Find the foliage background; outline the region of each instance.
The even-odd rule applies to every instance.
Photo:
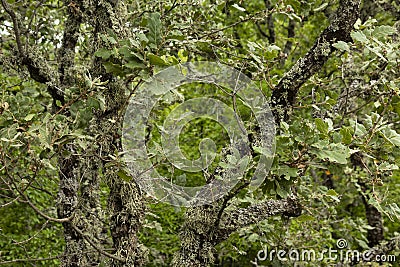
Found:
[[[339,1],[300,1],[296,0],[262,1],[206,1],[125,1],[131,38],[119,39],[112,30],[102,36],[106,46],[95,51],[91,46],[90,25],[82,23],[75,56],[75,82],[65,90],[66,101],[53,103],[45,85],[33,81],[15,58],[16,50],[11,21],[3,8],[0,14],[1,30],[0,163],[0,263],[9,266],[57,266],[64,247],[61,224],[42,217],[32,206],[51,217],[57,218],[58,171],[57,154],[63,145],[76,144],[81,154],[91,146],[92,138],[87,132],[95,113],[105,109],[104,83],[88,71],[93,55],[102,59],[105,70],[126,84],[126,94],[132,94],[137,87],[154,73],[170,65],[199,60],[217,61],[234,67],[252,78],[269,98],[273,89],[299,58],[305,55],[319,35],[328,26]],[[304,210],[300,217],[291,219],[284,216],[276,216],[239,230],[217,246],[217,266],[254,266],[258,251],[263,248],[288,250],[292,248],[322,250],[328,247],[335,247],[337,238],[345,238],[352,249],[365,250],[375,246],[367,236],[374,228],[369,224],[366,211],[371,205],[382,215],[384,239],[398,238],[400,213],[400,152],[399,117],[400,113],[399,80],[399,27],[400,4],[396,1],[364,1],[361,8],[361,17],[356,23],[349,42],[338,41],[334,46],[336,50],[322,68],[301,87],[289,121],[280,121],[276,155],[269,179],[253,195],[244,190],[231,202],[237,207],[245,207],[269,198],[281,199],[296,191]],[[25,30],[32,55],[46,58],[50,65],[55,64],[56,50],[60,47],[67,5],[56,1],[9,1],[24,21],[29,21]],[[179,232],[185,219],[185,209],[172,207],[149,199],[145,221],[139,237],[147,252],[148,266],[169,266],[173,255],[180,247]],[[175,182],[190,185],[201,183],[203,173],[189,174],[175,169],[163,159],[160,147],[160,126],[173,107],[184,100],[208,94],[229,103],[229,97],[214,88],[189,86],[166,96],[154,112],[149,130],[148,151],[154,155],[153,162],[160,163],[158,170],[170,175]],[[187,126],[180,137],[183,151],[188,158],[197,158],[200,139],[208,137],[217,143],[222,158],[227,135],[217,123],[200,118]],[[121,179],[131,180],[116,151],[105,168],[117,167]],[[103,206],[107,205],[109,189],[103,182],[99,195]],[[285,266],[293,263],[276,261],[266,265]],[[249,119],[247,125],[257,137],[256,129]],[[69,113],[51,112],[54,106]],[[246,118],[247,111],[242,106],[242,115]],[[104,176],[107,170],[99,169],[99,174]],[[391,252],[400,257],[398,249]]]

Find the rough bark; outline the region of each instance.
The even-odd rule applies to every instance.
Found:
[[[117,174],[118,169],[114,168],[106,168],[105,173],[106,182],[110,190],[108,204],[110,215],[110,229],[113,242],[114,255],[125,260],[112,259],[112,266],[142,266],[144,262],[143,252],[138,242],[137,236],[138,232],[141,228],[145,209],[144,200],[138,187],[134,182],[127,182],[121,179]],[[116,151],[122,151],[120,134],[122,127],[122,110],[126,100],[124,84],[105,72],[102,62],[100,58],[95,58],[92,70],[92,75],[99,78],[101,75],[103,81],[108,81],[107,88],[104,93],[106,100],[106,111],[95,114],[94,129],[101,144],[101,150],[97,153],[102,160],[101,164],[104,165]],[[95,19],[91,22],[94,28],[94,50],[105,46],[100,35],[107,34],[107,31],[112,30],[120,39],[129,36],[129,29],[125,28],[124,14],[128,13],[124,9],[123,2],[108,0],[94,6],[92,10]]]
[[[141,197],[140,191],[134,183],[125,182],[117,175],[118,169],[113,167],[105,167],[106,163],[111,161],[116,151],[121,151],[121,138],[120,133],[122,128],[121,117],[121,111],[126,100],[124,84],[104,69],[101,58],[94,57],[90,73],[92,78],[101,77],[102,81],[107,83],[103,92],[106,101],[105,110],[97,110],[94,115],[86,134],[91,136],[94,140],[89,149],[83,152],[80,156],[76,172],[80,174],[80,203],[75,212],[81,220],[74,222],[71,228],[67,226],[66,230],[85,235],[84,242],[93,247],[99,252],[82,266],[97,266],[106,260],[100,254],[111,257],[109,264],[113,266],[141,266],[144,261],[137,239],[137,234],[140,229],[144,212],[144,203]],[[92,36],[93,40],[91,49],[93,54],[99,48],[109,48],[100,35],[108,35],[111,30],[120,38],[126,37],[128,33],[123,20],[126,13],[122,2],[109,0],[93,3],[85,1],[76,1],[74,6],[71,10],[70,18],[76,18],[90,24],[93,28]],[[59,53],[59,58],[64,61],[58,68],[65,83],[73,82],[69,76],[69,69],[71,60],[72,48],[76,43],[74,30],[80,27],[76,22],[67,26],[64,34],[69,40],[65,42],[65,49]],[[108,205],[110,215],[109,222],[109,228],[111,232],[113,252],[109,254],[104,251],[108,247],[107,231],[104,227],[105,215],[101,208],[99,194],[99,187],[101,180],[99,169],[104,171],[105,182],[110,189]],[[64,266],[74,266],[66,264],[72,261],[66,257]]]
[[[261,203],[252,205],[248,207],[230,211],[224,211],[221,207],[224,201],[220,200],[212,205],[208,205],[203,207],[190,209],[186,214],[186,218],[181,235],[181,249],[174,256],[172,266],[178,267],[185,266],[189,266],[200,267],[212,265],[215,260],[215,246],[229,237],[234,232],[241,228],[264,220],[272,216],[282,214],[286,216],[295,217],[301,214],[302,208],[294,198],[290,198],[283,200],[271,200]]]
[[[73,82],[72,75],[69,70],[74,66],[75,50],[80,32],[80,26],[82,22],[82,18],[81,14],[76,12],[69,6],[67,18],[65,25],[65,28],[63,36],[63,43],[57,54],[58,67],[58,71],[60,74],[60,82],[63,87],[71,85]],[[69,1],[64,1],[64,5],[67,6]]]
[[[307,52],[305,56],[299,59],[295,64],[283,77],[273,91],[271,99],[271,104],[277,123],[283,120],[288,120],[291,110],[291,109],[295,102],[297,94],[301,86],[313,75],[319,71],[328,59],[332,52],[336,50],[332,45],[339,41],[351,41],[350,33],[359,15],[359,10],[360,0],[341,0],[340,5],[331,24],[321,33],[311,49]]]
[[[96,242],[101,243],[101,233],[103,232],[101,224],[100,206],[98,193],[99,189],[99,185],[96,179],[98,170],[96,162],[87,161],[87,154],[90,151],[83,152],[76,144],[70,144],[63,147],[59,152],[60,178],[58,216],[63,217],[73,215],[73,220],[63,224],[64,228],[64,237],[66,244],[62,261],[62,266],[98,266],[102,260],[100,253],[85,253],[85,251],[92,249],[87,239],[90,238]],[[67,8],[67,18],[63,38],[62,45],[57,54],[59,81],[59,90],[63,91],[67,87],[74,84],[73,74],[68,71],[74,67],[75,49],[80,32],[80,25],[82,21],[81,13],[77,13],[74,9],[68,7],[69,1],[64,1],[64,4]],[[83,236],[80,232],[84,232],[88,237]]]
[[[74,171],[78,165],[78,160],[77,156],[71,156],[59,161],[60,167],[59,172],[60,176],[57,213],[59,218],[68,218],[72,215],[78,203],[78,190],[79,186],[78,179]],[[64,232],[64,237],[65,243],[64,256],[61,266],[81,266],[81,264],[85,264],[89,261],[83,254],[78,252],[85,250],[85,242],[81,236],[74,230],[70,222],[63,222]],[[73,150],[72,146],[65,146],[64,150]]]

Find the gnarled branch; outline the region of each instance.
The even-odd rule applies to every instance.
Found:
[[[332,45],[339,41],[351,41],[350,33],[359,15],[359,10],[360,0],[341,0],[340,5],[331,24],[322,32],[311,49],[307,53],[304,57],[300,58],[295,64],[283,77],[273,91],[271,99],[271,103],[275,117],[276,122],[278,123],[283,120],[288,120],[292,106],[294,105],[299,88],[313,75],[319,71],[328,59],[331,54],[336,50]]]
[[[290,198],[279,200],[270,200],[260,203],[252,205],[246,208],[242,208],[228,212],[225,212],[222,217],[220,225],[221,229],[220,228],[221,239],[227,239],[231,233],[243,227],[259,222],[275,215],[279,215],[280,214],[292,217],[296,217],[301,215],[302,208],[295,197],[288,197]]]

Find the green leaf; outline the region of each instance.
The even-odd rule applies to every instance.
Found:
[[[384,162],[378,166],[377,169],[381,171],[385,171],[398,170],[399,168],[400,167],[394,164],[391,164],[387,162]]]
[[[116,33],[110,28],[108,28],[107,31],[108,36],[107,37],[111,44],[115,44],[117,43],[116,39],[117,41],[118,37]]]
[[[362,247],[364,249],[369,249],[369,248],[368,244],[364,241],[359,239],[356,239],[356,240],[360,247]]]
[[[111,36],[109,36],[108,39],[111,44],[117,44],[117,42],[115,38]]]
[[[170,31],[168,37],[167,35],[167,39],[172,40],[176,40],[181,41],[185,39],[185,38],[184,34],[180,31],[176,29],[177,30],[174,30]]]
[[[342,41],[338,41],[337,43],[333,44],[333,48],[334,47],[340,50],[350,52],[350,48],[348,44],[347,43]]]
[[[258,239],[259,241],[259,235],[256,233],[252,233],[248,238],[249,241],[252,242],[252,243],[257,241]]]
[[[284,176],[284,178],[288,180],[292,177],[297,177],[298,175],[298,169],[296,168],[292,168],[288,166],[281,166],[277,171],[278,175],[280,176]]]
[[[295,219],[296,221],[301,222],[314,221],[315,219],[315,217],[307,214],[303,214],[301,215]]]
[[[302,4],[297,0],[288,0],[284,2],[287,3],[285,4],[292,6],[293,8],[296,12],[300,11]]]
[[[351,143],[352,141],[353,129],[350,127],[344,127],[340,129],[340,133],[342,137],[342,142],[347,145]]]
[[[317,8],[314,9],[314,12],[318,12],[324,10],[328,5],[328,3],[323,3],[322,5]]]
[[[161,26],[162,26],[160,18],[160,14],[157,12],[153,13],[150,13],[148,17],[147,18],[147,26],[149,30],[148,34],[146,35],[150,43],[154,44],[157,48],[161,41]]]
[[[354,32],[351,32],[351,36],[353,39],[354,40],[358,41],[362,43],[368,43],[369,41],[365,35],[365,34],[360,31],[355,31],[357,32],[352,31]]]
[[[385,128],[381,130],[381,133],[384,138],[392,144],[396,146],[400,147],[400,134],[399,134],[394,130],[387,127],[385,127]]]
[[[87,107],[93,108],[96,109],[100,109],[100,103],[98,99],[94,97],[88,97],[87,102]]]
[[[50,158],[49,155],[49,154],[51,151],[51,149],[47,148],[46,148],[40,152],[39,157],[40,159],[49,158]]]
[[[317,127],[318,131],[325,135],[329,134],[328,133],[329,126],[328,123],[324,122],[321,118],[316,118],[315,121],[316,129]]]
[[[133,56],[129,47],[125,45],[118,49],[119,54],[121,54],[124,58],[125,60],[129,60],[133,58]]]
[[[372,33],[373,36],[376,37],[380,38],[381,37],[385,37],[389,35],[393,34],[397,31],[392,27],[387,25],[383,25],[381,26],[377,26]]]
[[[109,59],[113,52],[110,50],[108,50],[104,48],[101,48],[94,53],[94,54],[96,57],[100,57],[104,60],[105,60]]]
[[[116,36],[113,32],[109,31],[108,30],[108,34],[113,35],[111,36],[105,34],[101,35],[102,40],[106,43],[109,44],[116,44],[117,42],[116,40]]]
[[[350,149],[342,144],[332,143],[328,143],[328,141],[323,140],[325,141],[320,141],[312,145],[314,147],[318,149],[312,149],[311,152],[315,154],[319,159],[323,160],[327,160],[331,162],[342,164],[347,164],[347,160],[350,156]]]
[[[178,57],[182,63],[183,63],[187,62],[188,58],[188,54],[185,50],[181,49],[178,52]]]
[[[399,206],[395,203],[392,203],[388,205],[388,210],[389,214],[393,215],[398,219],[396,220],[400,220],[400,210]]]
[[[271,149],[264,147],[256,146],[254,146],[252,147],[255,152],[263,155],[267,157],[267,158],[271,158],[273,157],[273,153],[272,153]]]
[[[27,121],[31,121],[35,115],[36,114],[31,114],[33,113],[29,114],[26,116],[25,116],[24,120]]]
[[[106,102],[105,97],[101,94],[99,92],[96,96],[96,97],[99,102],[100,110],[105,111],[106,106]]]
[[[123,65],[126,67],[130,69],[144,69],[145,67],[145,65],[143,63],[134,61],[131,61]]]
[[[168,66],[168,63],[166,62],[160,57],[156,55],[150,53],[149,55],[148,53],[148,56],[149,60],[152,65],[161,66]]]
[[[326,193],[326,196],[328,196],[336,201],[338,201],[339,203],[340,199],[338,197],[338,193],[334,190],[333,189],[329,189]]]
[[[380,204],[376,199],[374,196],[370,196],[369,201],[368,199],[368,204],[369,204],[375,207],[379,212],[384,213],[385,213],[385,212]]]
[[[105,68],[107,73],[111,73],[117,75],[123,75],[123,70],[121,66],[113,63],[111,62],[104,62],[103,65]]]
[[[140,33],[136,35],[137,38],[141,44],[146,44],[150,41],[149,40],[145,34],[144,33]],[[136,47],[139,48],[141,47]]]
[[[267,47],[267,51],[270,52],[275,51],[279,51],[282,49],[276,45],[270,45]]]
[[[355,129],[354,132],[355,135],[358,136],[363,136],[368,133],[367,132],[367,131],[364,125],[358,122],[353,120],[349,120],[349,123],[353,130],[354,129]]]
[[[276,192],[280,197],[285,198],[287,198],[289,195],[289,193],[285,190],[280,187],[278,187],[276,188]]]
[[[118,176],[122,179],[127,182],[130,182],[132,179],[133,178],[129,176],[124,172],[126,171],[121,170],[120,169],[117,173]]]
[[[186,174],[182,174],[182,175],[177,176],[175,180],[175,184],[182,186],[185,186],[187,181]]]
[[[226,158],[227,158],[227,162],[230,164],[235,165],[237,162],[238,161],[236,157],[232,155],[227,155]]]
[[[380,47],[371,47],[367,45],[366,46],[367,49],[375,54],[383,60],[386,61],[388,60],[381,54],[383,53],[380,53],[381,49]]]

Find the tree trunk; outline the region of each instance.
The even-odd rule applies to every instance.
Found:
[[[110,229],[113,242],[114,255],[124,260],[112,259],[112,266],[142,266],[144,262],[143,252],[140,247],[137,236],[143,222],[145,206],[140,190],[134,181],[126,182],[117,175],[118,169],[113,167],[105,169],[105,181],[110,189],[108,204],[110,215]],[[96,114],[95,125],[96,125],[98,137],[101,141],[101,151],[97,152],[103,160],[103,167],[110,155],[114,155],[116,151],[121,152],[122,112],[126,101],[125,86],[122,82],[117,80],[105,71],[100,58],[95,58],[92,74],[96,77],[102,77],[102,80],[108,81],[107,88],[104,93],[106,100],[106,111]],[[104,42],[100,36],[102,34],[108,35],[110,29],[121,39],[129,36],[129,29],[126,28],[125,16],[127,13],[122,2],[118,1],[109,0],[93,7],[94,21],[94,48],[97,49],[105,46]]]
[[[89,150],[79,153],[76,148],[72,146],[65,149],[60,153],[70,155],[68,159],[64,159],[60,156],[62,168],[60,174],[60,198],[59,216],[64,218],[73,215],[73,220],[64,224],[64,232],[66,243],[65,257],[63,259],[63,266],[97,266],[106,261],[102,255],[109,256],[111,266],[140,266],[144,264],[143,254],[138,243],[137,234],[141,227],[144,214],[144,202],[141,196],[139,188],[132,182],[126,182],[117,175],[119,169],[115,167],[106,167],[105,163],[112,161],[112,156],[121,151],[121,138],[120,134],[122,129],[121,114],[126,99],[125,90],[125,85],[110,74],[104,69],[102,59],[95,57],[90,71],[91,77],[98,78],[107,83],[103,92],[105,103],[105,111],[95,111],[94,116],[87,130],[87,135],[91,136],[94,140]],[[93,27],[92,38],[92,54],[100,48],[109,48],[100,35],[109,35],[109,31],[113,31],[121,39],[127,36],[129,32],[125,25],[124,17],[127,13],[121,1],[108,0],[99,2],[87,3],[76,1],[74,8],[71,12],[80,16],[83,22],[89,23]],[[108,201],[109,216],[109,228],[111,232],[113,253],[109,254],[106,249],[111,241],[107,240],[106,217],[101,205],[99,192],[100,188],[101,176],[100,170],[102,170],[106,183],[110,190]],[[71,59],[67,53],[59,53],[63,63]],[[62,77],[67,72],[68,66],[60,65],[60,70]],[[71,47],[76,45],[72,39],[64,39]],[[65,34],[64,38],[73,38],[73,34]],[[88,250],[98,252],[89,254]],[[78,158],[75,154],[80,154]]]

